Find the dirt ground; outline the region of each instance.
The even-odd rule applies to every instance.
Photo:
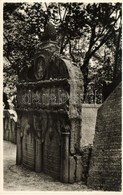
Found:
[[[22,166],[17,166],[16,163],[16,145],[11,143],[11,142],[4,141],[4,146],[3,144],[4,152],[3,151],[4,159],[4,191],[91,191],[86,187],[88,186],[83,185],[81,182],[73,184],[65,184],[53,179],[54,178],[50,177],[49,176],[42,173],[36,173],[32,171],[30,171]]]

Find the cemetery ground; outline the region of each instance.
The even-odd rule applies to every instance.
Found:
[[[72,184],[68,184],[62,183],[58,181],[53,179],[53,178],[48,176],[43,173],[36,173],[25,168],[22,165],[18,166],[16,164],[16,145],[8,141],[4,141],[3,144],[3,158],[4,164],[3,162],[4,176],[4,191],[91,191],[87,188],[86,184],[85,186],[82,182]]]

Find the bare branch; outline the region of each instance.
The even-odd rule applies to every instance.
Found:
[[[13,64],[13,63],[9,57],[10,56],[7,56],[5,55],[6,58],[11,65]],[[12,67],[8,68],[11,69],[11,68]]]
[[[65,37],[65,33],[62,41],[62,44],[60,52],[61,54],[68,43],[70,39],[67,35],[67,38],[64,44]]]
[[[4,32],[3,34],[4,38],[8,41],[6,42],[10,42],[8,38],[5,34]]]
[[[72,54],[71,45],[71,41],[69,39],[69,51],[70,55],[72,58],[73,62],[76,62],[74,55]]]
[[[106,42],[109,38],[111,36],[112,32],[111,32],[106,36],[104,37],[99,45],[90,53],[90,57],[92,57],[97,50],[105,43],[106,43]]]
[[[90,51],[92,47],[94,44],[95,31],[95,26],[93,26],[90,40],[89,47],[88,51]]]
[[[45,1],[45,6],[47,10],[48,8],[47,3]]]
[[[62,20],[60,8],[60,4],[58,2],[58,7],[60,19],[61,24],[62,22]]]
[[[67,11],[67,7],[66,7],[63,18],[63,22],[65,19]]]
[[[106,42],[112,33],[112,31],[117,21],[119,20],[120,16],[120,14],[117,19],[116,19],[114,23],[109,29],[103,38],[98,46],[91,52],[90,57],[92,57],[95,52]],[[94,41],[94,45],[97,41],[97,39],[98,41],[100,37],[99,37]]]
[[[108,30],[106,34],[111,33],[110,32],[113,28],[116,23],[119,19],[120,17],[120,13],[117,19],[116,17],[116,21],[115,19],[114,24],[112,24],[112,25],[109,30]],[[105,26],[102,31],[100,35],[94,40],[94,44],[101,38],[106,28],[106,26]],[[114,12],[113,10],[112,14]],[[108,35],[106,35],[106,36],[107,36]]]

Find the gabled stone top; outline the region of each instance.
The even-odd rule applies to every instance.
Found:
[[[56,41],[56,37],[57,35],[54,25],[50,22],[48,22],[44,28],[44,33],[43,34],[42,41]]]
[[[58,45],[56,41],[56,31],[54,25],[50,22],[45,26],[43,35],[42,42],[38,47],[38,51],[37,51],[33,60],[33,64],[22,71],[20,75],[20,82],[34,82],[50,80],[51,81],[55,79],[59,80],[60,79],[64,79],[77,80],[78,86],[82,81],[82,74],[79,66],[73,63],[71,60],[60,54],[60,50]]]

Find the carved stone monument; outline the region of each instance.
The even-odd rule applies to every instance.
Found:
[[[48,28],[48,23],[44,32],[46,33],[45,40],[39,47],[34,59],[34,62],[31,67],[21,72],[17,89],[17,100],[18,104],[16,109],[18,114],[17,139],[17,153],[16,164],[22,164],[28,168],[36,171],[37,172],[43,172],[63,182],[67,182],[71,183],[81,180],[82,172],[82,159],[80,154],[81,122],[81,95],[83,92],[83,77],[80,68],[77,64],[73,64],[71,60],[59,54],[59,48],[57,44],[53,39],[54,32],[51,33],[51,39],[46,30]],[[51,30],[55,30],[53,26]]]

